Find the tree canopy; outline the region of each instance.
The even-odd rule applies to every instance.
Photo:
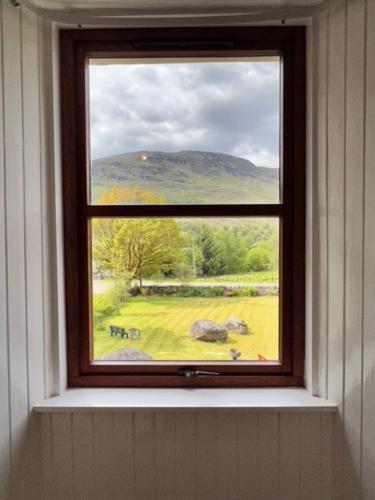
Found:
[[[93,234],[93,257],[98,267],[109,271],[115,278],[123,279],[125,275],[129,281],[137,277],[142,287],[142,277],[157,272],[165,273],[174,269],[183,258],[182,248],[184,239],[177,223],[172,219],[136,218],[121,218],[111,219],[95,219],[92,224]],[[163,204],[163,199],[148,191],[142,191],[138,187],[124,188],[116,187],[104,192],[98,203],[103,204]]]

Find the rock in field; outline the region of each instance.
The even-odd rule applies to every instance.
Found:
[[[228,331],[241,334],[242,335],[247,335],[249,330],[247,324],[243,320],[235,318],[230,318],[223,323],[223,325]]]
[[[213,322],[209,320],[197,320],[191,325],[190,332],[190,336],[198,340],[205,341],[209,341],[226,340],[228,335],[227,329],[223,326]]]
[[[131,348],[124,348],[119,350],[112,352],[100,357],[96,358],[96,360],[102,360],[123,361],[145,361],[153,359],[148,355],[137,349]]]

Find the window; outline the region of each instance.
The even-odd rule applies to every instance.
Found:
[[[65,257],[69,385],[74,386],[143,386],[190,387],[251,386],[303,386],[304,334],[305,142],[305,28],[273,28],[209,28],[98,30],[69,30],[61,32],[61,76]]]

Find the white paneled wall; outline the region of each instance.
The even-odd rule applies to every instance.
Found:
[[[313,112],[315,198],[315,216],[318,222],[313,237],[316,249],[315,264],[316,315],[318,351],[318,368],[315,379],[317,393],[339,402],[340,418],[335,423],[333,431],[334,447],[334,498],[349,500],[375,500],[375,264],[375,0],[348,0],[332,2],[329,9],[313,21],[314,49],[314,92],[315,100]]]
[[[0,0],[0,216],[0,500],[89,500],[226,499],[375,500],[375,0],[336,0],[328,10],[313,20],[311,31],[310,97],[309,192],[308,246],[309,250],[309,325],[312,361],[307,363],[314,392],[339,402],[340,415],[309,413],[233,413],[229,412],[183,413],[85,413],[32,416],[31,410],[35,399],[58,392],[64,384],[64,342],[62,334],[64,306],[61,293],[61,220],[58,154],[58,108],[56,88],[56,32],[54,27],[31,14]]]
[[[334,415],[330,413],[268,413],[211,411],[207,413],[181,412],[145,412],[55,413],[42,415],[45,498],[56,500],[78,499],[93,500],[177,500],[248,500],[253,499],[314,500],[331,498],[331,440]]]
[[[52,356],[57,361],[57,338],[50,333],[57,334],[56,295],[49,292],[52,275],[56,275],[56,261],[51,243],[56,240],[52,221],[56,212],[53,194],[53,143],[49,140],[47,131],[52,129],[52,82],[46,79],[46,68],[51,62],[52,27],[25,10],[13,7],[8,0],[0,1],[0,260],[0,500],[31,500],[43,498],[39,419],[31,414],[33,403],[45,395],[56,392],[58,379],[50,368]]]

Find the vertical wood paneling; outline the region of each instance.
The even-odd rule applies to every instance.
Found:
[[[197,413],[197,426],[196,443],[197,453],[196,457],[197,465],[197,500],[204,500],[210,498],[213,500],[217,500],[217,488],[216,488],[219,471],[217,469],[217,446],[218,442],[217,425],[217,415],[214,411],[209,413]]]
[[[39,97],[38,48],[38,18],[26,9],[21,11],[22,55],[22,70],[23,132],[25,200],[25,241],[27,316],[28,334],[27,340],[28,358],[28,373],[30,400],[32,402],[40,398],[44,393],[43,352],[43,308],[42,231],[40,153]]]
[[[280,452],[279,456],[280,466],[280,500],[298,500],[300,497],[300,472],[301,460],[300,456],[301,448],[300,423],[300,414],[285,412],[280,415]]]
[[[24,220],[26,288],[27,348],[28,402],[30,411],[33,403],[44,394],[43,349],[43,301],[42,272],[42,252],[40,170],[39,102],[38,47],[38,18],[25,9],[21,11],[21,60],[23,116],[24,194]],[[40,452],[40,431],[38,418],[30,416],[28,426],[29,443],[28,462],[29,475],[28,486],[28,493],[30,497],[40,498],[42,494]]]
[[[375,237],[374,226],[375,204],[375,153],[374,149],[375,121],[375,3],[371,0],[348,0],[344,2],[332,2],[328,14],[329,21],[327,30],[323,14],[314,20],[319,26],[319,46],[326,36],[328,40],[328,57],[324,50],[319,50],[318,68],[328,67],[325,75],[319,68],[319,85],[322,89],[316,99],[318,138],[317,144],[320,174],[327,179],[326,202],[328,209],[328,264],[327,268],[328,294],[322,288],[318,314],[323,318],[325,307],[328,312],[328,348],[325,353],[324,345],[327,334],[323,324],[319,329],[320,387],[327,383],[329,397],[339,403],[340,414],[332,420],[322,419],[321,446],[332,433],[333,445],[333,456],[327,459],[328,448],[322,455],[322,477],[327,484],[322,491],[323,498],[375,499],[375,453],[374,408],[375,389],[374,362],[375,342],[374,330],[375,310],[375,259],[374,255]],[[325,82],[328,86],[327,124],[325,126],[322,105]],[[333,466],[333,491],[327,492],[332,478],[324,474],[330,462]],[[324,185],[319,185],[319,195],[324,207]],[[321,281],[325,280],[324,271],[320,266]],[[320,220],[321,232],[324,232],[324,220]],[[327,150],[328,154],[326,165],[323,158]],[[321,253],[324,249],[320,240],[319,247]],[[323,361],[327,370],[322,370]]]
[[[110,412],[94,413],[93,424],[94,458],[94,500],[112,500],[114,491],[114,482],[115,478],[113,472],[114,460],[114,455],[113,450],[116,445],[113,438],[113,414]]]
[[[260,498],[259,494],[260,490],[259,475],[258,471],[259,467],[259,415],[255,413],[244,413],[240,412],[237,417],[237,434],[238,438],[237,442],[238,468],[238,496],[239,500],[249,500],[249,491],[252,492],[253,498]]]
[[[316,164],[313,171],[316,176],[317,195],[314,203],[315,207],[314,213],[318,223],[316,254],[315,265],[319,266],[316,280],[314,284],[317,288],[316,293],[317,307],[314,311],[318,317],[315,323],[318,329],[313,331],[315,335],[317,330],[320,334],[317,340],[319,345],[318,352],[318,394],[322,397],[327,397],[328,341],[328,302],[327,298],[328,278],[328,245],[327,202],[327,146],[328,92],[328,23],[327,12],[323,12],[314,22],[317,54],[317,68],[316,83],[317,89],[315,105],[317,110],[310,110],[315,117],[316,137],[315,150]]]
[[[54,500],[66,500],[74,497],[73,474],[73,452],[72,429],[72,414],[66,413],[57,413],[52,415],[52,460],[53,472],[52,470],[53,483],[52,488]]]
[[[30,414],[33,403],[44,395],[43,330],[41,271],[43,254],[41,244],[41,218],[39,108],[39,82],[38,19],[28,11],[17,8],[2,0],[0,29],[1,59],[0,135],[2,139],[0,147],[0,314],[1,321],[0,338],[0,475],[0,500],[34,500],[43,498],[41,439],[40,418]]]
[[[10,395],[11,465],[11,496],[20,500],[27,499],[28,495],[27,481],[28,472],[27,424],[29,405],[28,401],[27,368],[28,361],[27,353],[26,287],[25,278],[24,187],[23,130],[21,36],[20,10],[15,14],[10,3],[3,2],[3,29],[4,133],[6,171],[5,187],[7,195],[6,200],[7,251],[9,356],[9,371],[11,391]]]
[[[6,192],[5,188],[6,172],[4,140],[3,79],[3,40],[2,36],[3,14],[2,3],[0,3],[0,23],[1,28],[0,45],[1,71],[0,86],[0,111],[1,115],[0,126],[0,317],[2,320],[2,325],[0,329],[0,399],[1,403],[0,418],[0,500],[8,500],[10,493],[10,416],[9,393],[9,366],[8,351],[9,347],[8,336],[9,335],[8,324],[7,275],[7,257],[6,236],[7,232],[6,221]]]
[[[366,66],[365,125],[364,213],[365,217],[364,236],[364,272],[363,295],[363,340],[364,344],[362,381],[363,387],[362,462],[363,466],[362,473],[362,486],[363,500],[370,500],[375,497],[375,327],[375,259],[374,255],[375,243],[375,117],[375,2],[368,0],[366,4],[366,44],[367,62]]]
[[[329,334],[328,351],[328,397],[337,402],[343,410],[344,340],[344,295],[345,273],[345,125],[345,114],[346,24],[346,9],[341,6],[334,4],[328,14],[329,25],[328,56],[329,63],[328,72],[328,137],[327,178],[328,192],[327,196],[328,222],[328,327]],[[344,435],[340,421],[334,428],[334,444],[335,448],[334,461],[334,473],[336,485],[336,498],[343,498],[343,447]]]
[[[175,413],[163,412],[155,414],[155,452],[156,456],[166,457],[161,460],[156,459],[155,464],[156,494],[156,498],[163,500],[174,500],[176,497],[176,485],[177,481],[176,474],[176,438]]]
[[[53,442],[52,419],[52,414],[41,414],[41,440],[42,462],[43,491],[44,495],[43,498],[46,500],[53,497],[54,493],[53,462]]]
[[[328,260],[328,295],[327,299],[329,303],[329,339],[328,352],[330,359],[328,382],[328,396],[341,403],[343,390],[342,384],[344,360],[343,356],[344,344],[344,305],[345,251],[344,229],[345,173],[345,56],[346,9],[337,10],[331,9],[329,13],[329,38],[328,55],[329,59],[328,80],[328,169],[327,173],[328,187],[327,203],[328,207],[328,243],[329,247]]]
[[[28,459],[29,457],[27,478],[28,490],[28,499],[43,499],[42,462],[41,426],[41,422],[40,415],[34,413],[29,414],[28,431],[28,440],[29,450]]]
[[[73,474],[73,480],[75,496],[75,500],[94,500],[94,442],[93,415],[89,413],[78,413],[73,415],[72,432],[72,450],[73,456],[72,460]]]
[[[66,339],[65,338],[66,324],[65,319],[65,289],[64,270],[63,225],[64,220],[63,207],[62,177],[61,144],[61,129],[60,125],[61,117],[60,103],[61,99],[60,92],[60,31],[57,25],[53,23],[52,28],[52,42],[48,53],[52,55],[52,82],[50,82],[52,90],[50,97],[49,106],[53,109],[53,113],[50,113],[50,122],[49,127],[53,132],[53,141],[54,147],[51,153],[51,162],[54,168],[54,210],[53,214],[54,224],[54,239],[56,266],[55,273],[56,299],[56,313],[57,315],[55,327],[59,333],[58,338],[58,344],[59,358],[57,363],[59,375],[58,384],[58,392],[60,393],[66,389],[67,381]],[[44,44],[43,36],[41,40]]]
[[[226,500],[230,498],[234,500],[238,500],[238,454],[237,450],[238,438],[238,428],[236,424],[236,415],[230,412],[224,412],[217,415],[217,444],[216,467],[219,472],[216,484],[218,493],[217,496],[218,500]]]
[[[363,235],[363,209],[364,133],[364,23],[365,3],[361,0],[350,0],[348,4],[347,19],[347,54],[346,117],[346,199],[345,264],[346,268],[345,277],[345,368],[344,393],[345,403],[345,427],[346,445],[344,451],[344,498],[348,500],[360,498],[360,486],[359,479],[361,472],[361,388],[362,366],[362,325]]]
[[[119,499],[126,498],[126,500],[135,500],[135,478],[134,455],[134,415],[131,413],[116,413],[113,414],[113,441],[115,444],[113,448],[113,473],[116,480],[114,484],[114,499]]]
[[[44,330],[45,376],[45,393],[46,397],[58,394],[61,390],[59,364],[60,360],[59,351],[59,324],[57,301],[58,286],[57,282],[56,253],[55,189],[55,162],[54,155],[59,155],[58,148],[54,143],[53,116],[54,105],[53,96],[53,52],[52,48],[53,32],[51,23],[45,19],[39,18],[39,100],[40,138],[41,143],[40,152],[40,160],[42,220],[43,271],[42,275],[43,283],[43,316],[45,326]]]
[[[332,453],[332,416],[315,413],[300,414],[293,412],[240,413],[222,412],[197,413],[109,413],[87,413],[42,415],[42,438],[45,499],[103,500],[157,499],[173,498],[192,500],[199,498],[242,500],[257,499],[264,500],[278,498],[290,500],[333,499],[330,473]],[[135,495],[135,476],[137,481]]]
[[[179,500],[188,500],[192,498],[197,498],[197,465],[196,426],[196,414],[192,413],[177,413],[175,416],[175,430],[176,442],[175,446],[176,474],[176,496]]]
[[[315,500],[320,497],[320,422],[320,415],[312,413],[302,413],[300,417],[301,454],[300,459],[300,491],[301,497],[305,500]]]
[[[151,413],[141,412],[136,412],[134,418],[134,459],[135,473],[136,495],[136,499],[140,500],[148,498],[154,498],[156,489],[155,472],[155,415]]]
[[[280,437],[279,424],[279,414],[275,413],[261,413],[259,417],[259,446],[258,450],[259,464],[259,473],[258,477],[259,485],[259,497],[265,500],[274,500],[280,489],[280,480],[279,441]]]
[[[317,394],[317,355],[318,343],[316,337],[313,333],[316,329],[317,314],[316,311],[316,301],[314,297],[317,293],[316,278],[319,274],[313,272],[314,258],[316,251],[317,240],[316,236],[318,225],[315,215],[316,210],[314,200],[316,197],[316,176],[314,172],[315,159],[316,128],[314,124],[315,119],[312,113],[307,113],[306,120],[306,185],[312,187],[306,190],[306,211],[305,220],[306,224],[305,239],[306,243],[305,248],[305,365],[305,385],[307,389],[314,394]],[[306,109],[313,110],[312,103],[316,100],[317,84],[317,66],[314,62],[316,58],[317,49],[316,22],[306,28]]]
[[[332,480],[333,457],[332,448],[332,438],[333,420],[334,416],[330,414],[321,415],[320,447],[320,480],[319,478],[321,492],[320,493],[320,500],[330,500],[334,498]]]

